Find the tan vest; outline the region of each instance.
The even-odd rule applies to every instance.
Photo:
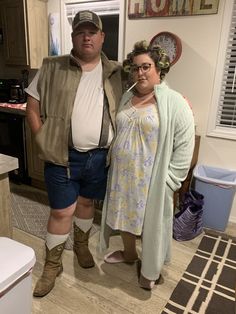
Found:
[[[39,78],[38,85],[38,89],[40,97],[40,107],[43,125],[35,137],[36,142],[39,148],[39,157],[43,160],[51,162],[60,165],[68,166],[68,148],[70,144],[71,130],[71,117],[77,89],[81,76],[81,67],[68,55],[65,56],[51,57],[44,59]],[[109,106],[109,113],[113,126],[115,126],[115,117],[122,93],[121,71],[121,67],[116,61],[109,61],[102,53],[103,75],[103,82],[105,93],[107,97]]]

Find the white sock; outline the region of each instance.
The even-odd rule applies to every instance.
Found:
[[[49,250],[50,250],[56,246],[60,244],[65,242],[69,236],[69,232],[68,234],[60,235],[52,234],[48,232],[47,231],[46,240],[46,244]]]
[[[92,227],[93,221],[94,218],[88,219],[83,219],[76,217],[74,217],[74,221],[77,227],[78,227],[85,233]]]

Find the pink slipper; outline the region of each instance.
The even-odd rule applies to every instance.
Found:
[[[139,258],[132,260],[130,260],[128,261],[124,259],[123,251],[119,250],[108,254],[104,257],[104,261],[107,263],[111,264],[122,263],[131,263],[131,264],[137,261],[138,259]]]

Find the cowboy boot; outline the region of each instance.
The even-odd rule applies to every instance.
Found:
[[[77,257],[79,265],[84,268],[90,268],[95,266],[95,264],[92,255],[89,250],[88,245],[89,234],[91,229],[91,227],[85,234],[74,222],[74,244],[73,249]]]
[[[61,256],[65,246],[65,242],[63,243],[58,245],[50,250],[49,250],[46,245],[46,257],[45,261],[44,268],[41,278],[37,281],[33,294],[33,296],[38,297],[42,297],[49,293],[51,291],[55,284],[56,277],[60,275],[62,273],[63,269],[61,258]]]

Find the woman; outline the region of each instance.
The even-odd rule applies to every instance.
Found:
[[[142,236],[142,252],[139,276],[139,284],[142,288],[151,290],[158,281],[164,263],[170,261],[170,254],[172,238],[173,203],[173,194],[181,185],[187,174],[191,162],[194,145],[194,123],[192,111],[183,96],[168,87],[163,80],[170,67],[169,59],[164,50],[157,46],[152,48],[144,40],[135,44],[133,51],[127,55],[127,60],[123,62],[124,70],[129,72],[131,79],[130,83],[136,85],[123,95],[116,120],[117,126],[117,134],[111,152],[111,162],[106,197],[104,201],[100,243],[100,249],[108,248],[110,234],[112,230],[119,230],[125,248],[121,251],[116,251],[105,256],[105,263],[131,263],[138,260],[135,242],[137,236]]]

